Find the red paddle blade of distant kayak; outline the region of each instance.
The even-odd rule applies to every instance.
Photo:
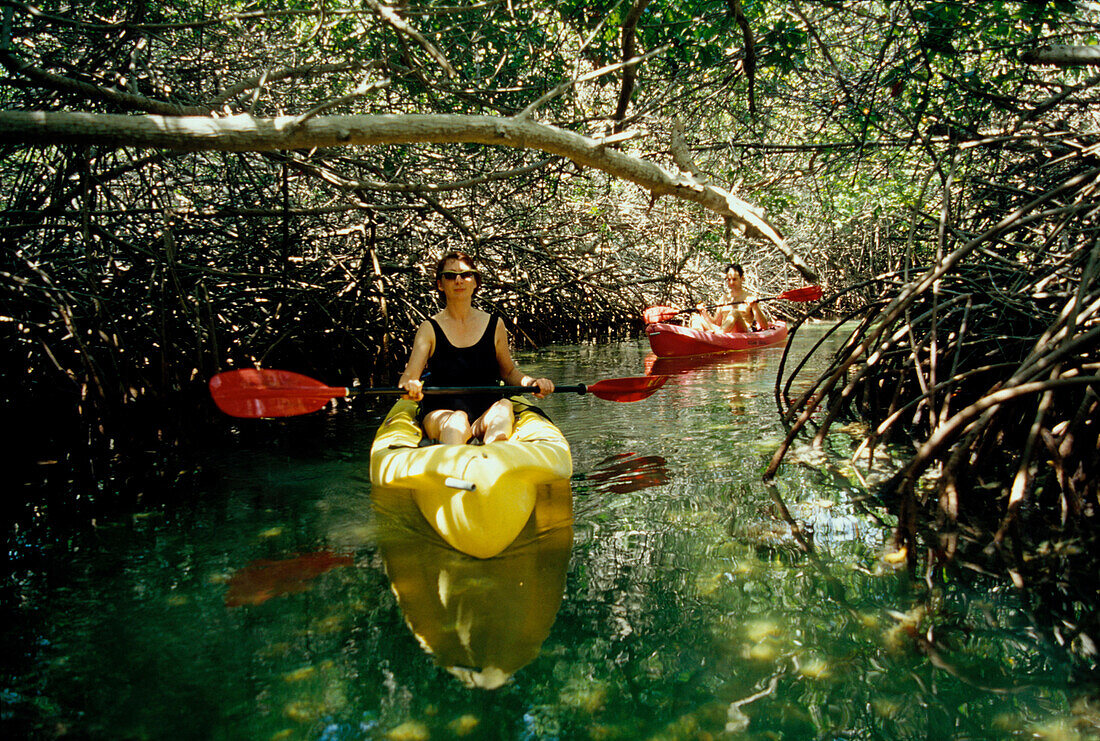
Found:
[[[673,307],[660,306],[648,307],[643,312],[643,321],[647,324],[654,324],[666,322],[683,312]]]
[[[798,302],[803,302],[814,301],[820,299],[822,295],[822,290],[821,286],[813,285],[787,291],[776,297],[777,299]]]
[[[608,379],[599,381],[587,387],[587,392],[603,400],[622,402],[640,401],[652,395],[668,380],[668,376],[650,376]]]
[[[210,392],[217,406],[225,413],[235,417],[252,418],[283,417],[307,414],[321,409],[333,398],[347,396],[347,389],[342,387],[330,387],[304,375],[288,371],[264,369],[241,369],[219,373],[212,377],[209,383]]]

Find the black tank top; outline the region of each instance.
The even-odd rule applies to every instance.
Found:
[[[425,367],[424,382],[426,386],[491,386],[500,384],[500,369],[495,350],[495,329],[500,317],[491,313],[488,324],[481,338],[473,345],[466,347],[455,347],[449,340],[438,323],[432,318],[428,318],[435,335],[435,348]],[[421,419],[428,413],[437,409],[452,409],[465,411],[471,423],[487,411],[504,394],[472,394],[468,395],[426,395],[420,405],[419,415]]]

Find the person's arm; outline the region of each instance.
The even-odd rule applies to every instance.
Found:
[[[429,322],[423,322],[418,329],[413,342],[413,346],[406,367],[399,380],[397,385],[407,391],[404,397],[419,402],[423,397],[423,383],[420,378],[434,348],[435,337],[434,332]]]
[[[543,398],[553,392],[554,388],[553,382],[546,378],[534,378],[523,373],[516,365],[511,356],[507,331],[503,321],[498,321],[495,334],[495,348],[501,376],[506,385],[519,386],[537,386],[538,390],[535,394],[536,398]]]

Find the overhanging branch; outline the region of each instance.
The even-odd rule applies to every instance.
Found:
[[[155,148],[182,151],[270,151],[351,146],[428,143],[468,143],[536,150],[567,158],[581,166],[597,169],[645,188],[655,198],[668,195],[696,203],[731,220],[748,236],[770,241],[807,280],[815,283],[819,276],[786,243],[779,231],[757,210],[728,191],[670,171],[657,164],[607,147],[601,141],[534,121],[485,116],[423,114],[319,116],[297,125],[298,117],[258,118],[245,114],[222,118],[194,116],[124,115],[65,112],[4,111],[0,113],[0,138],[10,144],[47,146],[65,143],[113,147]]]

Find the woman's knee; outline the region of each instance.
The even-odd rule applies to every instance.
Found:
[[[514,410],[512,402],[508,399],[501,399],[490,407],[474,425],[473,434],[487,443],[506,439],[510,436],[514,426]]]
[[[514,409],[511,400],[507,399],[501,399],[493,404],[486,412],[481,419],[483,429],[479,431],[482,432],[489,428],[498,428],[505,425],[510,431],[514,417]]]
[[[429,437],[446,443],[465,442],[471,437],[471,426],[467,414],[462,411],[434,412],[425,419],[424,430]]]
[[[464,411],[452,411],[443,422],[441,426],[444,431],[465,432],[470,429],[470,422],[467,415]]]

